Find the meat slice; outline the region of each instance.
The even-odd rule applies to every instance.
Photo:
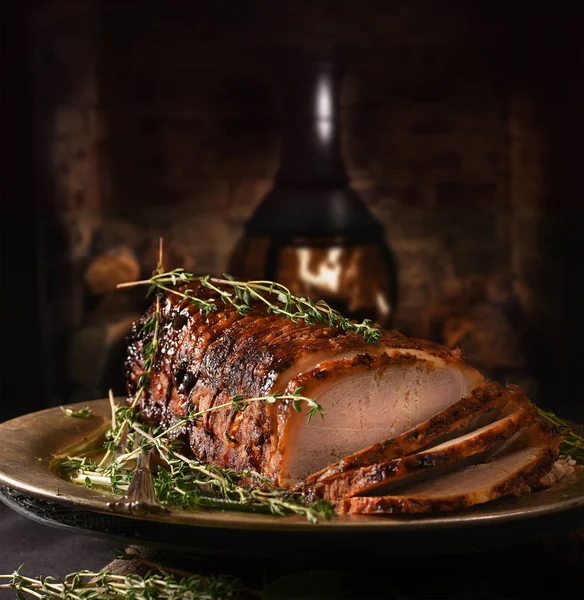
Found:
[[[281,400],[274,405],[259,402],[251,404],[241,413],[228,408],[210,412],[194,424],[186,422],[174,431],[194,457],[201,461],[239,470],[253,468],[280,485],[301,479],[346,455],[402,432],[442,411],[468,393],[483,381],[481,374],[463,362],[460,353],[430,342],[407,338],[396,332],[384,331],[378,346],[369,344],[357,333],[339,328],[296,322],[267,312],[259,305],[251,314],[241,315],[230,305],[206,316],[184,299],[169,294],[161,303],[157,358],[146,390],[141,393],[138,404],[143,422],[165,428],[174,424],[190,410],[205,410],[228,402],[236,394],[251,398],[303,387],[304,395],[316,398],[324,407],[325,419],[316,418],[306,425],[305,414],[296,413],[290,401]],[[139,379],[144,370],[144,348],[154,335],[141,327],[152,315],[152,307],[134,328],[126,362],[128,401],[132,403],[139,389]],[[207,299],[212,292],[194,286],[192,294]]]
[[[318,399],[325,411],[325,420],[316,419],[306,424],[303,415],[286,414],[287,427],[280,439],[279,449],[284,459],[281,466],[283,477],[289,480],[299,480],[329,464],[336,459],[387,437],[395,436],[451,405],[477,383],[473,373],[468,374],[455,365],[441,364],[413,356],[380,354],[374,357],[358,356],[349,359],[326,361],[313,370],[301,375],[290,382],[289,391],[298,386],[304,389],[304,394]]]
[[[374,444],[344,458],[307,477],[304,481],[294,487],[295,490],[307,493],[315,483],[351,470],[368,466],[412,453],[459,436],[495,421],[502,413],[515,411],[519,407],[529,406],[529,401],[519,388],[505,388],[496,382],[488,381],[476,387],[466,396],[427,420],[399,435]]]
[[[307,495],[313,499],[322,498],[332,501],[354,496],[365,496],[384,495],[420,480],[440,476],[455,469],[482,461],[502,447],[503,443],[510,439],[522,429],[532,424],[537,417],[533,408],[522,408],[495,422],[459,437],[432,447],[430,449],[370,466],[351,470],[326,479],[315,484]]]
[[[455,510],[491,501],[504,496],[529,492],[530,486],[534,484],[550,471],[557,458],[560,437],[543,423],[539,422],[524,431],[506,452],[487,462],[464,468],[449,474],[414,485],[397,495],[358,497],[343,499],[336,504],[337,511],[342,514],[395,514]]]

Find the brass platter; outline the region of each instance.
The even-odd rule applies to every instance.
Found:
[[[65,481],[58,476],[59,457],[79,453],[97,445],[110,424],[110,408],[108,400],[96,400],[86,403],[69,405],[73,410],[89,404],[93,412],[89,418],[71,418],[58,407],[24,415],[0,425],[0,499],[26,515],[54,526],[74,528],[89,534],[167,547],[228,553],[241,536],[256,542],[258,554],[276,540],[292,551],[310,551],[325,544],[335,552],[342,546],[376,548],[381,552],[391,554],[396,547],[392,542],[399,541],[399,552],[416,554],[430,542],[442,552],[487,546],[584,526],[584,468],[578,468],[574,474],[565,478],[554,488],[519,498],[507,498],[462,511],[419,516],[341,516],[313,525],[300,516],[279,517],[270,515],[216,510],[186,511],[171,510],[162,514],[148,514],[137,517],[117,515],[108,505],[115,497]]]

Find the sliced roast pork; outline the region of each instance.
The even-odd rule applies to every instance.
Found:
[[[413,485],[394,495],[353,497],[340,500],[336,505],[338,513],[365,514],[391,514],[418,513],[459,509],[491,501],[504,496],[529,492],[530,486],[535,484],[550,471],[558,456],[560,437],[544,423],[538,422],[525,430],[507,447],[506,451],[486,462],[474,465]]]
[[[529,405],[529,401],[520,389],[512,387],[506,388],[495,382],[489,381],[476,387],[466,396],[429,419],[399,435],[374,444],[342,459],[309,476],[303,482],[293,487],[298,491],[308,492],[316,482],[324,480],[340,473],[378,463],[406,455],[459,436],[495,421],[499,417]]]
[[[378,345],[368,344],[359,334],[333,327],[310,325],[268,313],[260,306],[249,315],[241,315],[230,305],[206,316],[183,298],[170,294],[161,304],[161,323],[157,356],[147,388],[139,397],[139,408],[146,423],[167,428],[190,410],[203,410],[228,402],[236,394],[250,398],[302,388],[305,396],[316,398],[324,409],[325,419],[315,418],[309,423],[285,399],[272,405],[262,402],[250,404],[243,413],[227,408],[211,412],[195,423],[186,422],[174,432],[185,442],[191,455],[201,461],[239,470],[253,468],[282,486],[300,480],[345,456],[401,433],[441,412],[467,395],[484,380],[481,374],[463,362],[460,353],[430,342],[410,339],[395,332],[384,332]],[[151,340],[152,331],[144,331],[142,325],[152,314],[152,307],[134,327],[126,363],[129,403],[138,392],[140,375],[144,372],[144,345]],[[207,290],[195,286],[193,295],[210,297]]]
[[[417,357],[382,353],[372,357],[368,355],[323,362],[314,370],[304,373],[290,382],[289,392],[299,385],[308,396],[317,398],[324,408],[326,418],[305,423],[303,415],[286,414],[288,426],[279,441],[279,448],[283,457],[282,470],[284,477],[290,480],[302,479],[343,456],[390,436],[394,436],[439,412],[456,401],[456,394],[466,393],[475,382],[472,375],[469,380],[458,368]]]
[[[536,418],[535,411],[530,407],[517,409],[518,410],[490,424],[471,432],[423,451],[369,466],[350,470],[316,483],[311,489],[305,491],[311,499],[322,498],[333,501],[354,496],[370,496],[385,495],[420,480],[441,476],[456,469],[483,461],[502,447],[506,441],[512,439],[519,431],[533,423]]]

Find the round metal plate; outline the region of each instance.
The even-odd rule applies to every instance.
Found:
[[[118,516],[107,507],[113,496],[66,482],[58,476],[56,466],[62,456],[81,452],[96,445],[111,422],[108,400],[98,400],[88,403],[93,415],[87,419],[69,417],[58,407],[23,416],[0,425],[0,483],[3,487],[1,498],[20,512],[51,525],[72,528],[94,535],[107,536],[130,542],[183,549],[224,553],[237,552],[243,540],[256,555],[269,554],[275,546],[290,552],[323,553],[327,548],[334,554],[344,547],[354,549],[361,547],[387,554],[428,554],[481,548],[538,536],[560,529],[584,527],[584,468],[580,468],[553,489],[518,498],[508,498],[457,512],[410,516],[340,516],[314,525],[297,516],[282,517],[227,511],[172,511],[164,515],[148,515],[138,518]],[[82,403],[70,407],[81,408]]]

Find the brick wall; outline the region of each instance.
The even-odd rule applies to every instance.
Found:
[[[516,48],[522,45],[514,19],[503,19],[489,3],[438,3],[430,1],[345,3],[301,1],[236,3],[143,3],[52,0],[41,5],[30,19],[34,44],[35,138],[39,192],[46,207],[46,241],[51,245],[46,294],[52,301],[52,332],[75,331],[88,317],[88,300],[82,277],[95,252],[131,241],[147,249],[161,232],[180,258],[199,271],[221,272],[248,216],[270,187],[278,162],[279,82],[294,52],[339,48],[350,59],[342,98],[343,149],[352,183],[385,227],[400,270],[400,303],[395,326],[416,336],[430,333],[428,311],[435,315],[444,301],[476,285],[488,303],[498,294],[533,321],[555,303],[554,293],[541,297],[538,278],[546,259],[538,237],[546,223],[546,144],[536,91],[528,75],[517,80]]]

